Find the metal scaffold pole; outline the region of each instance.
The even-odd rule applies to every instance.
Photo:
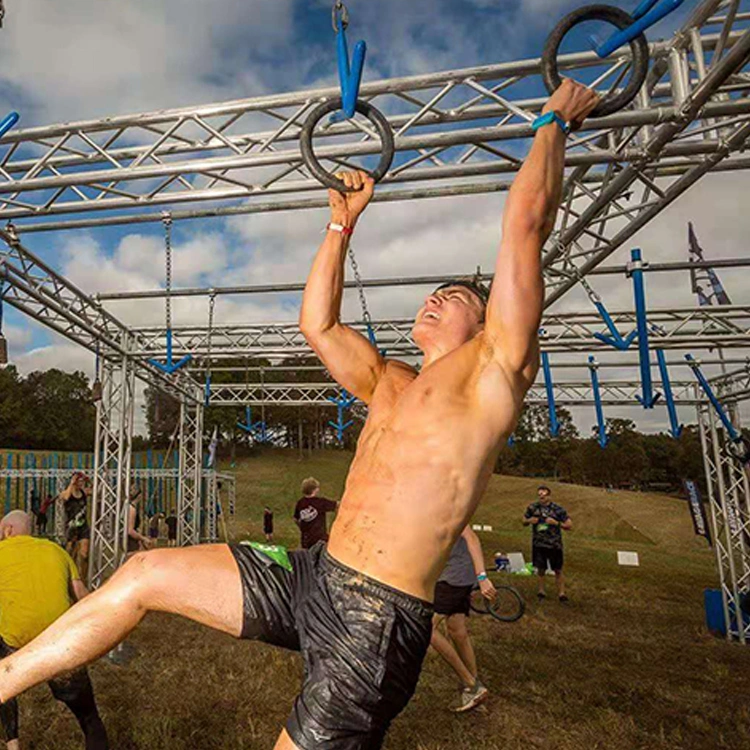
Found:
[[[90,586],[97,587],[121,564],[125,548],[125,539],[127,532],[127,508],[130,489],[130,476],[135,398],[135,365],[128,357],[115,362],[100,360],[100,377],[103,387],[102,399],[97,403],[94,460],[90,556],[88,581]]]
[[[178,520],[178,546],[198,544],[200,540],[201,515],[201,494],[203,411],[203,404],[199,401],[189,401],[183,398],[180,409],[179,455]]]
[[[740,462],[727,448],[727,441],[713,407],[706,401],[697,407],[697,412],[708,494],[711,526],[722,600],[722,605],[728,640],[737,640],[743,644],[750,642],[750,615],[743,608],[743,603],[750,592],[750,490],[747,473]]]

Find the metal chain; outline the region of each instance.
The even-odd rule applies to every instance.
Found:
[[[367,304],[364,288],[354,250],[353,246],[350,244],[348,250],[348,254],[353,272],[362,310],[363,319],[367,327],[369,338],[374,345],[374,331],[372,325],[372,321]]]
[[[340,16],[342,29],[346,30],[349,24],[349,15],[348,10],[343,1],[344,0],[335,0],[333,5],[332,14],[332,21],[334,32],[339,33],[339,26],[338,21]]]
[[[209,299],[209,310],[208,329],[207,352],[208,365],[207,366],[208,375],[210,376],[211,372],[212,354],[212,334],[214,317],[214,313],[216,298],[216,294],[215,290],[211,289]]]
[[[172,222],[172,217],[170,212],[162,212],[162,219],[165,231],[165,252],[166,280],[165,287],[166,329],[171,331],[171,297],[172,275],[172,240],[171,236]]]
[[[601,297],[597,294],[586,280],[585,277],[579,276],[579,281],[591,300],[595,303],[601,302]]]

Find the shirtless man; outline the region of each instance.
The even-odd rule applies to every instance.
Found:
[[[515,425],[525,395],[538,370],[538,330],[544,299],[540,251],[552,228],[561,195],[565,146],[563,127],[555,120],[539,127],[531,151],[510,192],[505,209],[503,238],[490,299],[476,284],[451,284],[430,295],[416,317],[413,337],[425,354],[422,370],[382,358],[374,346],[339,320],[348,239],[373,194],[373,182],[362,173],[343,176],[358,192],[330,195],[332,224],[314,262],[305,291],[300,322],[307,339],[337,381],[371,407],[327,546],[280,555],[278,547],[217,545],[137,553],[103,587],[80,602],[25,648],[0,662],[0,700],[8,700],[29,687],[101,656],[126,637],[149,610],[173,612],[231,634],[303,651],[305,682],[274,750],[373,750],[380,747],[389,725],[412,696],[430,640],[433,590],[453,545],[479,503],[500,447]],[[568,81],[549,99],[544,112],[556,112],[561,123],[582,121],[598,102],[592,91]]]

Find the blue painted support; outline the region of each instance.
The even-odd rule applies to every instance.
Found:
[[[714,393],[710,385],[701,371],[699,366],[691,354],[686,354],[685,359],[690,365],[702,389],[714,408],[732,442],[738,444],[742,443],[742,437],[733,425],[723,407]]]
[[[658,0],[644,0],[633,13],[634,23],[626,29],[617,31],[595,50],[599,57],[605,58],[621,47],[629,43],[636,37],[678,8],[685,0],[662,0],[661,4],[657,4]]]
[[[515,436],[513,433],[508,437],[507,442],[507,446],[512,449],[515,448],[516,441],[515,440]]]
[[[350,395],[346,390],[342,389],[340,395],[336,398],[328,396],[328,400],[337,406],[337,422],[329,421],[329,425],[335,429],[338,441],[342,443],[345,430],[353,424],[353,420],[344,421],[344,411],[352,406],[356,402],[356,398]]]
[[[211,375],[207,373],[204,389],[204,406],[209,408],[211,397]]]
[[[592,299],[596,308],[611,334],[610,336],[598,333],[594,333],[594,337],[598,340],[615,348],[622,351],[628,350],[637,335],[637,330],[632,331],[629,335],[623,338],[606,308],[599,298]]]
[[[608,443],[608,438],[606,434],[606,427],[603,412],[598,376],[598,364],[593,356],[589,356],[588,360],[596,411],[598,430],[598,441],[601,448],[605,448]]]
[[[548,404],[550,433],[553,438],[559,436],[560,426],[557,419],[553,384],[548,352],[542,352],[541,356]]]
[[[364,41],[357,42],[350,62],[346,32],[343,20],[340,16],[337,20],[337,52],[338,68],[344,115],[350,119],[354,117],[356,104],[359,94],[364,67],[367,48]]]
[[[634,301],[635,302],[642,391],[642,395],[636,397],[645,409],[652,409],[661,394],[653,393],[649,344],[644,280],[643,276],[642,255],[640,249],[632,249],[631,254],[631,264],[629,264],[629,275],[633,278]]]
[[[13,111],[6,115],[0,123],[0,139],[11,129],[16,125],[20,118],[20,116],[17,112]]]
[[[665,354],[662,349],[655,349],[656,354],[668,412],[670,421],[670,430],[671,434],[675,439],[679,439],[684,427],[679,422],[667,367]]]
[[[166,334],[166,343],[167,355],[166,362],[162,363],[151,359],[147,360],[150,364],[166,374],[172,374],[189,363],[192,359],[192,355],[187,355],[177,362],[173,362],[173,334],[171,329],[167,329]]]

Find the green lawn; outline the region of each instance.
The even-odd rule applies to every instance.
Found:
[[[435,750],[492,749],[597,750],[750,748],[750,650],[708,636],[703,623],[703,589],[715,585],[713,552],[694,533],[685,503],[669,497],[552,484],[554,499],[568,508],[576,527],[567,537],[566,558],[571,602],[566,606],[550,600],[537,604],[533,580],[512,577],[527,598],[527,615],[516,624],[502,625],[476,617],[472,621],[481,673],[492,691],[492,700],[470,715],[454,716],[446,711],[457,682],[433,653],[428,656],[415,699],[395,723],[385,746],[391,750]],[[169,616],[150,616],[130,639],[140,653],[125,669],[99,662],[92,669],[97,695],[115,749],[189,750],[194,748],[271,749],[298,689],[301,673],[300,657],[258,644],[240,642]],[[324,494],[339,499],[350,455],[326,451],[301,460],[295,452],[272,452],[243,461],[238,467],[237,517],[228,525],[232,538],[260,537],[262,506],[267,503],[276,511],[277,540],[296,546],[298,533],[290,518],[302,478],[313,474],[322,482]],[[523,509],[535,497],[536,480],[495,476],[474,521],[494,526],[492,533],[481,533],[488,559],[495,550],[530,552],[529,531],[520,525]],[[44,687],[22,697],[22,738],[28,747],[66,750],[82,746],[74,721],[52,701]],[[618,567],[616,550],[636,550],[642,559],[640,568]]]

